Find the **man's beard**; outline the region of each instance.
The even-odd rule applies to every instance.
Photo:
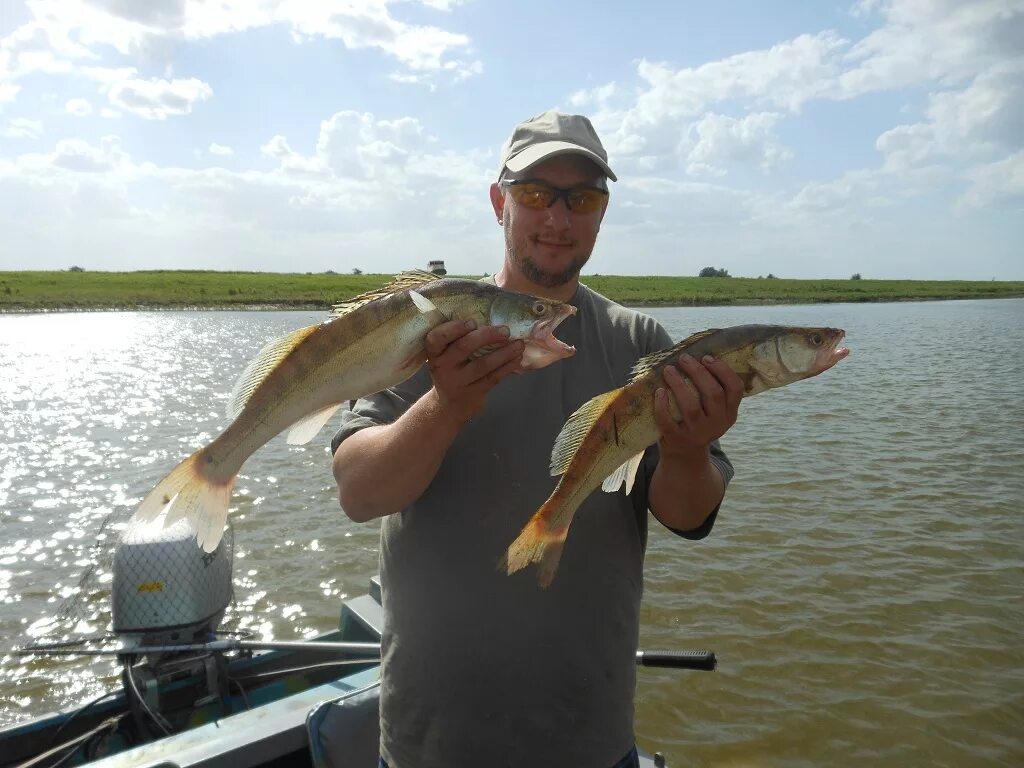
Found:
[[[513,261],[525,277],[534,284],[549,288],[555,288],[567,284],[576,278],[589,259],[589,254],[582,255],[575,257],[564,270],[554,273],[542,269],[531,256],[526,253],[525,242],[522,247],[518,247],[511,234],[510,227],[504,226],[507,251],[511,254]]]

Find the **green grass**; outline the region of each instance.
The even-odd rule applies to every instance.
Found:
[[[0,311],[35,311],[69,309],[205,308],[326,308],[338,301],[387,283],[389,275],[297,274],[199,271],[65,272],[0,272]],[[812,280],[584,275],[582,282],[618,302],[630,305],[711,305],[783,303],[854,302],[1015,297],[1024,296],[1024,281]]]

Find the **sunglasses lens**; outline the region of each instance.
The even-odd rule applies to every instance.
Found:
[[[546,208],[553,202],[554,190],[549,187],[538,184],[517,184],[510,187],[511,194],[517,203],[527,208],[541,210]]]
[[[605,199],[606,195],[601,190],[590,188],[584,188],[571,191],[568,196],[568,203],[571,210],[577,213],[592,213],[600,209]]]

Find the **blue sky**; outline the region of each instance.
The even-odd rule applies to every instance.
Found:
[[[596,250],[584,273],[690,275],[711,264],[737,275],[943,279],[1024,279],[1024,0],[862,0],[858,2],[651,2],[623,3],[457,0],[2,0],[0,18],[0,269],[140,269],[167,268],[396,272],[442,257],[453,274],[495,272],[503,244],[486,199],[501,145],[517,121],[552,107],[589,114],[600,132],[619,178]]]

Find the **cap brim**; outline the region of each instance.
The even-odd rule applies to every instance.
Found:
[[[536,144],[528,147],[506,161],[505,167],[516,174],[527,170],[542,161],[554,157],[567,154],[579,154],[594,162],[605,174],[611,181],[618,181],[616,176],[606,161],[592,151],[573,143],[561,141],[553,141]]]

